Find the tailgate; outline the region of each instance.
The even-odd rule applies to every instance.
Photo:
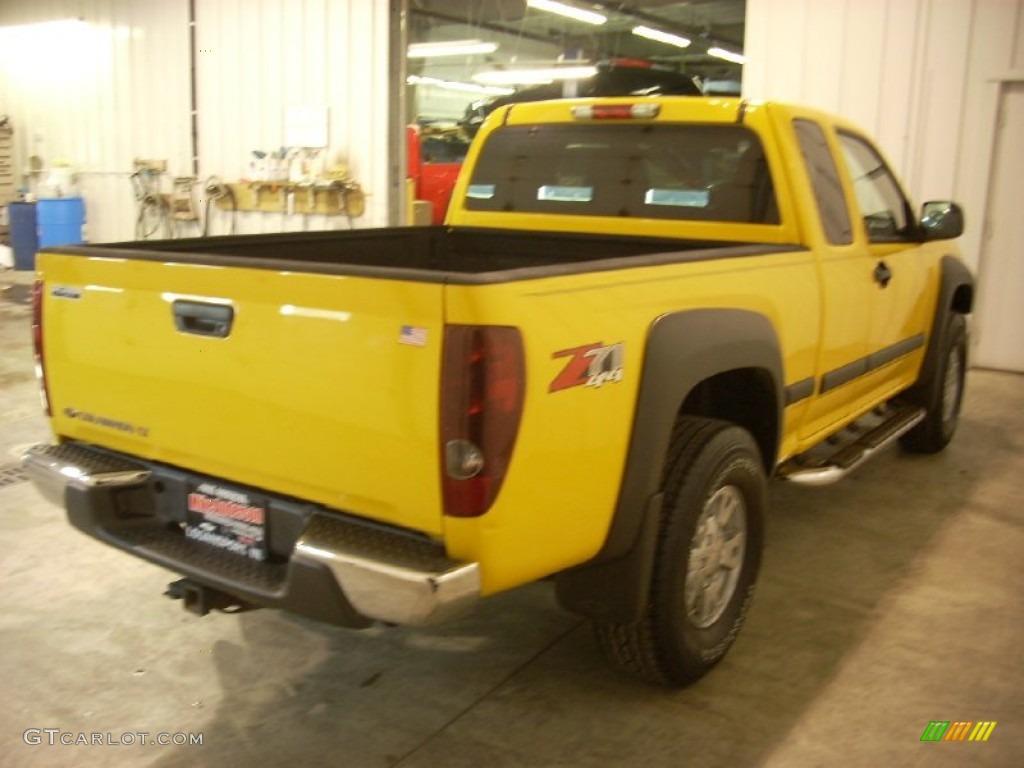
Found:
[[[438,398],[443,330],[443,284],[399,280],[43,253],[38,257],[44,280],[43,330],[45,366],[56,435],[73,438],[432,534],[441,533],[438,434]]]

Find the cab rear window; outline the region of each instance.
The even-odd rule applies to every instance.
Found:
[[[735,125],[605,124],[549,124],[502,127],[490,134],[478,159],[466,193],[465,208],[476,211],[496,211],[777,224],[779,220],[771,176],[760,140],[750,129]]]

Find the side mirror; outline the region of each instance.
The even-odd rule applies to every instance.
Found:
[[[952,201],[931,201],[924,203],[919,224],[925,240],[940,240],[958,238],[964,233],[964,218],[962,208]]]

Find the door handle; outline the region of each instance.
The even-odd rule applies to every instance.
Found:
[[[891,268],[883,261],[879,261],[874,270],[873,275],[875,281],[884,289],[888,285],[892,278],[893,274]]]
[[[226,338],[230,333],[233,321],[234,310],[232,306],[183,300],[175,300],[172,305],[175,324],[178,331],[196,335],[220,338]]]

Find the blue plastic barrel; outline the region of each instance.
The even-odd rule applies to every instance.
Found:
[[[81,197],[67,197],[69,198],[40,199],[37,204],[38,243],[40,248],[72,244],[79,244],[83,242],[83,230],[85,215],[84,202]]]
[[[16,270],[35,270],[35,256],[38,249],[36,203],[13,202],[8,205],[10,232]]]

